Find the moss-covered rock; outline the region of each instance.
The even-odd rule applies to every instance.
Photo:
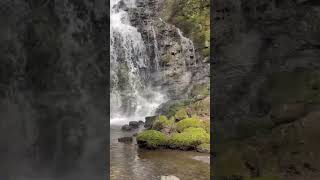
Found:
[[[205,130],[201,128],[190,127],[186,129],[181,133],[176,133],[172,135],[168,141],[168,145],[172,148],[183,149],[183,150],[194,149],[201,144],[210,142],[210,136]]]
[[[143,148],[152,149],[158,148],[162,146],[166,145],[167,139],[166,135],[161,132],[154,130],[148,130],[138,134],[137,138],[137,142],[139,146],[139,147]]]
[[[169,119],[165,116],[164,115],[160,115],[153,124],[152,127],[153,130],[157,130],[160,131],[164,129],[165,128],[171,128],[172,125],[173,127],[174,123],[174,119]]]
[[[210,153],[210,144],[208,143],[204,143],[199,145],[196,147],[196,149],[198,152]]]
[[[176,124],[177,130],[178,132],[182,132],[183,131],[187,128],[194,127],[203,127],[203,123],[202,122],[199,118],[195,117],[191,117],[193,118],[187,118],[180,121]]]

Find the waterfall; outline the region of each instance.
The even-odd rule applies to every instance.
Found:
[[[193,41],[188,38],[184,36],[179,28],[177,28],[178,35],[180,36],[180,42],[182,49],[182,54],[184,54],[185,58],[185,65],[187,66],[192,65],[191,62],[195,62],[194,66],[195,64],[196,66],[196,59],[195,50],[194,46]]]
[[[111,98],[110,102],[111,118],[111,124],[118,123],[126,123],[133,120],[143,120],[145,116],[153,115],[154,112],[159,105],[164,102],[165,98],[160,92],[155,90],[155,88],[150,86],[148,82],[148,78],[152,70],[152,64],[147,54],[146,47],[141,35],[136,28],[131,25],[129,15],[125,9],[130,8],[135,8],[135,0],[111,0],[110,21],[111,19],[110,34],[110,53],[111,87]]]

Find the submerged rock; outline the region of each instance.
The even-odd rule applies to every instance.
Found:
[[[122,138],[118,138],[118,142],[132,142],[133,140],[133,138],[131,137],[120,137]]]

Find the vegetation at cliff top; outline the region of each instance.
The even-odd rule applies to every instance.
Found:
[[[162,14],[165,19],[172,24],[176,25],[178,27],[185,33],[187,37],[191,37],[197,47],[202,48],[202,53],[205,57],[209,55],[209,48],[204,48],[210,46],[210,0],[174,0],[176,1],[167,0],[164,8]]]

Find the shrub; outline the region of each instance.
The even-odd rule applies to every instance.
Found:
[[[137,142],[139,146],[140,147],[152,149],[157,148],[166,144],[167,139],[165,135],[165,134],[162,133],[158,131],[154,130],[148,130],[138,134],[137,138]]]

